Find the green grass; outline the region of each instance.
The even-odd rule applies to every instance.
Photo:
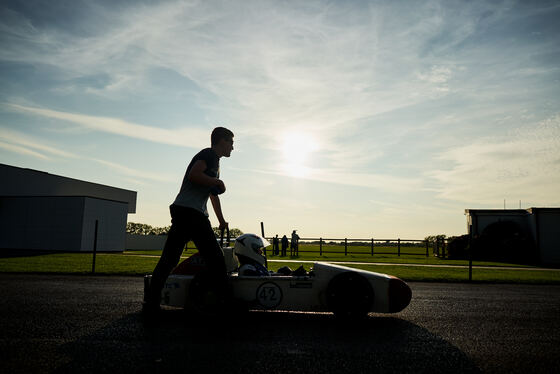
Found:
[[[351,264],[347,266],[394,275],[407,281],[434,281],[463,282],[468,281],[468,268],[449,268],[409,266],[414,264],[433,265],[468,265],[468,261],[458,260],[440,259],[432,256],[426,257],[424,248],[423,253],[414,255],[378,254],[371,256],[369,252],[360,254],[350,254],[345,256],[342,246],[342,253],[325,253],[320,257],[318,252],[314,253],[303,251],[309,250],[309,246],[302,246],[298,257],[287,257],[269,256],[269,269],[276,270],[283,266],[289,266],[294,270],[302,264],[308,271],[312,264],[300,261],[338,261],[380,263],[394,263],[402,265],[383,265],[367,264],[363,265]],[[89,253],[53,253],[19,257],[0,258],[0,272],[36,273],[90,274],[92,270],[93,255]],[[474,262],[473,275],[473,281],[480,282],[487,282],[541,284],[560,284],[560,270],[529,270],[528,266],[516,265],[493,262]],[[123,253],[99,253],[96,257],[96,274],[127,275],[141,276],[152,272],[161,254],[160,251],[127,251]],[[195,253],[196,249],[189,249],[183,253],[183,258]],[[476,266],[493,266],[497,269],[480,269]],[[505,266],[512,266],[520,270],[511,270],[499,268]],[[288,262],[273,262],[278,259],[290,261]],[[375,247],[381,253],[382,247]]]

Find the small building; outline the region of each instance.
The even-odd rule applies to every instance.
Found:
[[[464,211],[467,217],[467,226],[469,235],[474,238],[482,235],[487,227],[498,222],[512,222],[520,228],[526,235],[532,239],[536,250],[538,258],[542,264],[555,265],[560,265],[560,208],[531,208],[527,209],[468,209]]]
[[[98,251],[121,251],[125,250],[127,214],[136,212],[137,192],[51,174],[45,172],[0,164],[0,249],[18,249],[60,251],[92,251],[94,246],[96,227],[97,235],[96,247]]]

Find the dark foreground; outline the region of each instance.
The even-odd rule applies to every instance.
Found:
[[[160,328],[143,328],[139,307],[142,294],[142,277],[104,277],[0,274],[0,373],[62,372],[107,372],[136,373],[149,372],[198,373],[202,372],[237,373],[277,373],[470,372],[557,372],[560,365],[560,286],[483,285],[412,283],[413,297],[411,304],[405,311],[394,315],[372,315],[364,321],[340,324],[330,314],[267,312],[250,313],[246,319],[226,318],[213,324],[186,316],[181,310],[166,310]]]

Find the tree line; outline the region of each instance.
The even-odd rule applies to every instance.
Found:
[[[130,234],[143,235],[168,235],[171,226],[159,227],[154,227],[150,225],[141,223],[128,222],[126,228],[126,232]],[[230,237],[235,238],[244,234],[241,230],[237,228],[230,228]],[[218,227],[213,227],[214,232],[216,237],[220,237],[220,231]]]

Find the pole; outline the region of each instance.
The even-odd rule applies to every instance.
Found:
[[[319,247],[320,251],[320,256],[322,256],[322,238],[320,238],[320,249]]]
[[[398,238],[398,256],[400,256],[401,246],[401,240],[402,239]]]
[[[347,256],[347,238],[345,238],[345,256]]]
[[[265,235],[264,228],[264,223],[262,222],[260,223],[261,227],[261,235],[264,239]]]
[[[469,239],[469,282],[472,282],[472,251],[473,253],[472,247],[473,243],[472,236],[472,232],[470,232]],[[470,229],[469,231],[471,231]]]
[[[95,273],[96,253],[97,247],[98,226],[98,220],[96,220],[95,223],[94,237],[93,252],[92,272],[94,275]]]
[[[372,237],[371,242],[371,256],[374,256],[374,240]]]
[[[426,257],[429,257],[429,242],[430,241],[426,240]]]

